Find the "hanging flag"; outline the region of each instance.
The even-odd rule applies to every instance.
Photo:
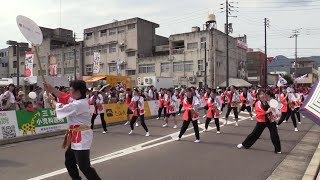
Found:
[[[33,62],[34,56],[33,52],[26,52],[25,55],[25,67],[26,67],[25,71],[25,75],[26,77],[30,77],[33,76]]]
[[[57,60],[55,55],[49,55],[48,57],[49,71],[49,75],[52,76],[57,76]]]
[[[304,75],[299,77],[294,80],[295,82],[299,82],[303,80],[307,77],[307,74]]]
[[[279,79],[277,85],[278,87],[285,86],[287,83],[287,81],[280,75],[279,74]]]
[[[267,60],[271,63],[272,62],[274,58],[272,57],[268,57]]]
[[[314,122],[320,126],[320,103],[318,95],[320,94],[320,84],[318,80],[312,87],[312,88],[306,99],[303,104],[301,108],[300,107],[300,112]]]
[[[100,71],[100,53],[98,52],[94,52],[93,57],[93,74],[98,74]]]

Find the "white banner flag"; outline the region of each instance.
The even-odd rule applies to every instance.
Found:
[[[93,74],[98,74],[100,71],[100,53],[98,52],[94,52],[93,59]]]
[[[33,52],[26,52],[25,55],[25,67],[26,67],[25,71],[25,75],[26,77],[30,77],[33,76],[33,62],[34,56]]]
[[[299,82],[303,80],[307,77],[307,74],[304,75],[299,77],[295,79],[295,82]]]
[[[287,81],[280,75],[279,74],[279,79],[277,85],[278,87],[285,86],[287,83]]]
[[[121,69],[121,63],[119,57],[117,60],[117,65],[116,63],[117,67],[117,70],[120,71]]]

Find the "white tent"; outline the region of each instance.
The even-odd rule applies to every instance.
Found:
[[[249,87],[253,85],[248,82],[242,79],[234,78],[229,78],[229,86],[233,85],[237,87]],[[226,81],[224,82],[223,83],[218,86],[220,87],[226,87]]]

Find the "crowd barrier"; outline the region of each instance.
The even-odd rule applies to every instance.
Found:
[[[0,111],[0,140],[2,140],[19,137],[38,134],[48,133],[56,131],[65,130],[68,128],[68,123],[66,118],[61,120],[57,119],[56,114],[54,109],[37,109],[31,112],[25,110],[13,111]],[[104,104],[104,115],[106,123],[112,123],[124,121],[127,119],[127,108],[128,108],[126,104]],[[158,101],[145,101],[145,117],[156,116],[158,113]],[[95,121],[95,125],[102,124],[99,115]],[[93,106],[89,106],[91,114],[94,110]],[[177,104],[177,110],[180,103],[179,100]],[[201,106],[203,107],[205,103],[201,102]]]

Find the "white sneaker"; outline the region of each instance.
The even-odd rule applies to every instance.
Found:
[[[222,117],[222,119],[227,119],[224,117]]]
[[[180,116],[180,113],[177,115]]]
[[[243,148],[243,145],[242,144],[238,144],[237,147],[239,149]]]
[[[162,126],[163,128],[168,127],[168,124],[165,124]]]
[[[205,118],[207,116],[205,115],[202,117]]]
[[[215,133],[220,134],[220,131],[218,131]]]
[[[298,132],[298,129],[296,128],[293,130],[296,132]]]
[[[279,126],[280,125],[276,125],[277,129]]]
[[[281,152],[277,152],[277,154],[281,154]]]
[[[208,132],[208,130],[206,129],[204,129],[204,132]]]
[[[227,125],[227,121],[226,122],[225,120],[224,125]]]
[[[302,118],[305,118],[305,116],[302,116]]]
[[[239,126],[237,122],[236,121],[235,125],[237,128]]]
[[[104,131],[103,130],[102,134],[106,134],[108,132]]]
[[[128,125],[129,123],[129,121],[128,121],[123,125]]]
[[[148,131],[145,136],[148,137],[150,136],[150,133]]]
[[[140,126],[138,125],[140,124],[136,123],[136,127]]]
[[[198,124],[201,124],[200,120],[198,120]]]
[[[301,124],[303,123],[299,122],[297,123]]]
[[[251,119],[252,122],[254,120],[252,116]]]
[[[231,119],[235,119],[235,117],[234,117]]]
[[[173,129],[177,129],[177,125],[174,125]]]
[[[182,139],[178,137],[177,136],[176,141],[180,141]]]
[[[155,118],[158,120],[159,118],[160,117]]]
[[[200,143],[200,140],[196,140],[193,142],[197,143]]]
[[[282,121],[285,123],[287,123],[287,121]]]
[[[133,131],[132,129],[129,133],[130,136],[133,132]]]

